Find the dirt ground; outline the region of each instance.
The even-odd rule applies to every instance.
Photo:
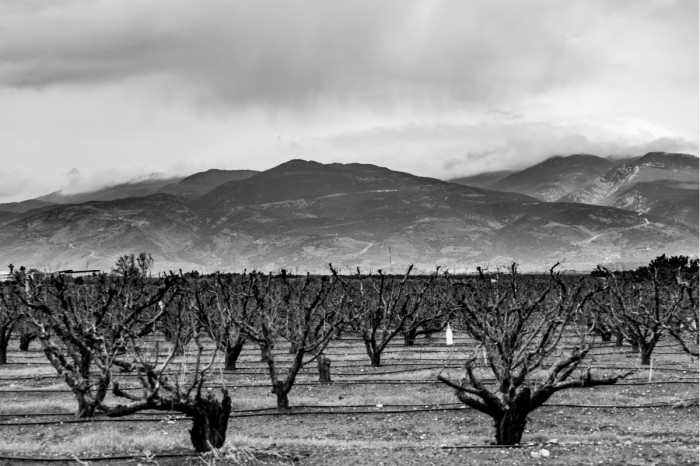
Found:
[[[70,393],[38,392],[46,389],[66,390],[42,360],[39,352],[9,354],[18,363],[0,367],[0,457],[79,457],[129,455],[133,458],[93,460],[89,464],[234,464],[233,457],[241,464],[371,465],[596,464],[698,464],[698,408],[680,402],[698,398],[698,364],[669,346],[658,349],[651,384],[647,367],[622,385],[563,391],[530,415],[522,446],[518,448],[493,448],[491,419],[459,404],[450,389],[434,381],[441,368],[435,368],[433,360],[442,356],[431,346],[419,347],[408,353],[398,345],[389,350],[384,368],[370,369],[358,346],[349,343],[334,355],[334,385],[317,385],[313,367],[303,374],[290,394],[291,414],[278,414],[274,409],[274,397],[266,387],[242,387],[267,382],[258,356],[252,349],[245,354],[238,374],[225,378],[232,394],[235,410],[228,426],[229,460],[193,457],[158,457],[162,454],[190,453],[189,420],[173,415],[146,415],[106,422],[75,423],[71,412],[74,402]],[[619,368],[636,365],[636,357],[625,350],[599,350],[617,354],[596,357],[596,363]],[[404,366],[420,353],[424,359],[417,361],[411,371]],[[59,412],[59,416],[27,416],[22,414],[40,413]],[[21,464],[15,459],[0,459],[0,464]],[[447,368],[457,376],[460,370]],[[617,408],[591,406],[626,406]]]

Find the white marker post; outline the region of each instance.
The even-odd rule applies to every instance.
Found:
[[[448,323],[446,331],[446,345],[448,346],[452,346],[454,342],[453,341],[453,333],[449,323]]]

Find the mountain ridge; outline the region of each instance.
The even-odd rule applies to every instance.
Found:
[[[590,179],[608,169],[614,163],[604,158],[588,154],[574,154],[567,156],[556,156],[549,158],[542,162],[512,174],[488,186],[490,189],[513,191],[530,195],[544,201],[553,201],[561,197],[573,188],[581,185]]]
[[[697,228],[697,211],[698,187],[700,182],[698,170],[698,158],[688,154],[652,152],[630,163],[626,163],[612,167],[604,173],[590,180],[575,190],[561,197],[558,201],[607,205],[630,209],[642,213],[652,213],[663,216],[669,221],[679,221],[689,226]],[[673,201],[681,203],[674,205]]]
[[[645,263],[662,253],[687,255],[697,247],[697,230],[676,222],[669,222],[650,212],[647,216],[610,206],[557,202],[544,202],[524,194],[471,187],[396,171],[370,164],[324,164],[300,160],[293,160],[241,180],[231,180],[192,200],[164,192],[139,197],[54,206],[28,212],[0,226],[0,260],[50,270],[61,268],[100,268],[108,270],[120,254],[143,250],[154,254],[157,270],[239,271],[245,269],[273,271],[283,268],[323,272],[329,261],[340,268],[354,271],[354,267],[395,270],[413,263],[419,270],[432,270],[437,265],[460,270],[478,265],[505,265],[510,261],[519,262],[524,270],[543,270],[557,261],[565,261],[568,268],[589,269],[600,263],[632,266]]]

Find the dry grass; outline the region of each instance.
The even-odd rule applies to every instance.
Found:
[[[66,398],[65,397],[57,398],[53,397],[50,399],[28,400],[18,401],[10,403],[0,403],[0,414],[6,415],[11,414],[42,413],[60,413],[71,414],[76,412],[77,404],[74,397]]]
[[[190,444],[186,429],[180,429],[180,432],[163,434],[164,431],[157,430],[149,432],[130,432],[116,426],[94,424],[88,429],[81,430],[81,434],[70,438],[60,437],[61,425],[54,428],[47,428],[43,435],[22,439],[9,439],[0,435],[0,451],[11,451],[15,454],[34,454],[40,451],[45,454],[64,455],[74,454],[78,455],[120,452],[138,453],[145,451],[165,451],[181,448]]]

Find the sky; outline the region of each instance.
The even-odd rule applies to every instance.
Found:
[[[322,0],[229,0],[0,0],[0,202],[20,201],[56,191],[81,192],[155,173],[165,176],[186,175],[211,168],[264,170],[294,158],[324,162],[361,162],[443,179],[502,169],[522,168],[557,154],[588,153],[604,156],[641,155],[652,150],[699,154],[698,0],[356,0],[351,2]]]

